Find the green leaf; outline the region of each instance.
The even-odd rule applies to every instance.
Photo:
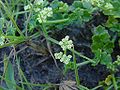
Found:
[[[100,61],[100,64],[105,65],[109,68],[109,69],[114,69],[114,67],[110,68],[108,67],[111,65],[112,67],[112,60],[111,53],[113,52],[114,44],[114,43],[111,39],[110,41],[110,36],[107,30],[105,30],[105,28],[101,26],[99,26],[95,28],[93,37],[92,38],[92,46],[91,44],[92,52],[93,52],[95,56],[94,57],[94,61],[97,62],[93,65],[97,65]]]
[[[84,8],[89,9],[93,8],[92,7],[92,3],[91,5],[90,1],[86,0],[83,0],[83,4],[82,2]]]
[[[108,65],[112,63],[112,59],[110,54],[107,54],[107,52],[102,52],[101,57],[101,59],[100,63],[104,65],[108,66],[110,66]]]
[[[90,12],[89,14],[89,12],[85,10],[83,16],[82,16],[84,21],[88,22],[92,17]]]
[[[105,28],[101,26],[99,26],[95,28],[94,35],[92,37],[92,43],[91,47],[93,52],[96,53],[97,50],[100,49],[104,52],[104,51],[108,53],[112,53],[114,46],[114,42],[110,40],[110,36],[107,30],[105,30]]]
[[[110,35],[107,33],[109,32],[103,31],[103,33],[99,35],[101,43],[102,42],[107,43],[110,39]]]
[[[112,41],[108,41],[104,46],[104,50],[109,53],[112,53],[113,52],[114,44]]]
[[[74,1],[72,5],[74,9],[77,8],[82,8],[83,5],[82,5],[81,1]]]
[[[12,84],[6,81],[6,84],[8,88],[12,90],[16,90],[16,88],[13,84],[17,85],[16,84],[14,77],[14,72],[13,67],[10,61],[7,61],[7,57],[5,57],[6,59],[5,63],[4,61],[4,66],[5,70],[4,71],[5,75],[5,79],[12,82]]]
[[[110,28],[111,31],[116,32],[120,32],[120,22],[119,24],[118,19],[114,18],[113,16],[109,16],[109,17],[105,25],[106,25],[106,27]]]
[[[101,34],[102,33],[106,32],[104,27],[100,25],[96,27],[94,31],[94,34],[97,35]]]
[[[95,66],[100,62],[101,58],[101,50],[99,49],[95,51],[95,56],[93,60],[96,62],[91,65]]]

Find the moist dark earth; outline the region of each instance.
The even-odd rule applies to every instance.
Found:
[[[39,53],[32,49],[28,47],[17,54],[20,59],[20,65],[26,77],[30,83],[51,83],[58,84],[64,80],[74,80],[75,82],[75,78],[74,71],[70,70],[67,73],[66,77],[62,75],[61,71],[56,67],[55,63],[50,54],[47,56],[40,55]],[[58,30],[54,32],[54,33],[50,35],[55,39],[59,41],[67,35],[68,35],[71,37],[69,38],[73,40],[75,46],[75,50],[90,58],[94,58],[92,57],[94,56],[90,48],[90,46],[92,42],[91,37],[92,37],[92,33],[91,31],[94,25],[95,26],[101,25],[106,22],[107,18],[107,16],[104,16],[102,13],[98,12],[100,14],[95,14],[93,15],[93,19],[86,23],[81,27],[79,27],[75,25],[71,25],[66,27],[62,30]],[[98,65],[94,67],[89,64],[88,64],[79,68],[79,71],[80,83],[85,86],[89,88],[92,88],[98,85],[99,81],[101,81],[105,79],[109,74],[109,70],[106,69],[106,67],[102,65]],[[1,61],[3,60],[4,54],[10,55],[9,54],[12,48],[10,47],[5,47],[7,48],[0,49],[0,75],[2,75],[3,71],[3,64]],[[112,55],[114,59],[116,56],[116,55],[120,54],[119,50],[120,50],[119,46],[118,45],[118,38],[116,39],[114,51]],[[54,44],[51,44],[52,53],[60,50],[60,47]],[[16,51],[20,50],[28,44],[24,43],[22,44],[21,44],[16,47]],[[58,67],[62,70],[63,70],[64,66],[58,59],[57,63]],[[21,22],[25,21],[23,19],[19,19],[17,22],[19,26],[20,27],[22,28],[23,26]],[[35,42],[40,43],[39,41],[44,39],[44,37],[40,37],[32,41]],[[78,57],[77,58],[77,62],[80,62],[85,61],[82,58]],[[74,1],[72,0],[62,0],[67,3],[70,4]],[[43,90],[39,87],[34,87],[33,90]],[[17,80],[18,75],[16,70],[15,73],[16,71],[15,76]],[[14,60],[12,56],[11,61],[14,65]],[[120,76],[119,72],[115,75]],[[99,90],[103,90],[101,87]],[[43,43],[46,43],[44,40]]]

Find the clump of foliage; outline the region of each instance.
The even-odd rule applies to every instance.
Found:
[[[115,75],[118,70],[119,72],[120,61],[120,57],[119,55],[115,56],[116,60],[113,60],[112,54],[115,47],[116,47],[115,44],[116,40],[120,47],[120,39],[117,41],[117,40],[120,36],[120,24],[119,20],[120,16],[120,0],[76,0],[70,5],[62,1],[56,0],[52,0],[54,1],[50,2],[47,0],[35,0],[31,2],[32,1],[26,0],[20,0],[13,2],[11,2],[15,0],[10,1],[9,3],[5,0],[4,4],[1,0],[0,1],[0,9],[1,7],[0,14],[0,48],[8,47],[9,45],[14,51],[18,44],[25,43],[29,41],[30,43],[33,39],[40,38],[38,37],[42,35],[45,37],[48,47],[51,42],[54,44],[58,44],[62,49],[62,51],[58,52],[54,52],[54,56],[51,51],[50,53],[54,60],[58,59],[63,63],[65,68],[64,67],[63,73],[65,76],[69,69],[75,71],[75,79],[77,84],[73,84],[76,85],[81,90],[96,90],[100,87],[103,87],[105,90],[114,88],[114,90],[119,90],[120,88],[120,84],[119,79]],[[91,49],[94,55],[94,57],[92,58],[88,58],[88,56],[85,56],[78,52],[74,49],[74,45],[72,40],[69,40],[70,36],[67,36],[60,41],[58,41],[50,37],[52,35],[48,33],[57,30],[61,30],[70,25],[74,24],[80,27],[83,27],[86,23],[93,19],[95,12],[99,12],[102,13],[108,17],[107,21],[98,26],[94,27],[91,31],[93,32],[92,40]],[[6,87],[0,87],[0,89],[5,90],[9,89],[14,90],[25,90],[25,85],[30,89],[28,90],[32,90],[32,86],[34,86],[37,84],[30,84],[25,77],[23,72],[20,66],[20,62],[19,61],[18,56],[15,52],[14,57],[15,61],[16,59],[17,71],[18,69],[20,79],[19,86],[17,84],[14,77],[14,69],[12,63],[9,61],[10,57],[5,55],[3,62],[4,62],[4,72],[2,76],[0,76],[1,80],[6,82]],[[88,89],[86,86],[82,86],[80,82],[80,80],[78,72],[79,67],[91,63],[91,65],[95,67],[99,64],[106,66],[106,67],[110,72],[110,76],[109,74],[103,82],[103,83],[99,85],[92,89]],[[24,23],[24,29],[22,30],[19,28],[16,22],[21,14],[24,14],[24,16],[27,20]],[[34,49],[36,45],[39,49],[40,53],[41,53],[45,51],[43,50],[47,48],[43,45],[39,46],[39,45],[32,44],[29,46],[33,45]],[[56,89],[57,85],[51,84],[44,85],[42,84],[37,85],[43,87],[48,88],[52,87]],[[18,11],[22,9],[19,6],[16,10],[16,7],[19,2],[23,3],[23,7],[21,7],[25,9],[22,11]],[[79,63],[78,64],[76,56],[83,58],[83,62]],[[37,29],[37,32],[34,30]]]

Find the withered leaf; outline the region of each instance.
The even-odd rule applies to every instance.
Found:
[[[59,90],[78,90],[77,86],[75,81],[69,80],[70,81],[65,81],[61,82],[59,86]]]

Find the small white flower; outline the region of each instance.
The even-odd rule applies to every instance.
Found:
[[[33,4],[28,4],[30,5],[24,6],[24,9],[25,11],[30,9],[32,5]]]
[[[59,42],[59,44],[63,50],[70,49],[73,47],[73,41],[71,40],[69,40],[69,36],[66,36],[66,37],[62,39],[63,40]]]
[[[54,55],[56,59],[61,59],[63,55],[63,53],[61,52],[57,53],[54,54]]]
[[[115,63],[113,64],[120,65],[120,56],[118,55],[117,56],[117,60],[113,62]]]
[[[0,38],[0,45],[4,45],[5,38],[6,37],[2,36]]]
[[[48,21],[47,20],[46,21],[47,17],[40,14],[39,14],[37,19],[39,22],[40,23]]]
[[[46,22],[48,17],[52,17],[53,13],[52,8],[50,7],[46,7],[48,8],[45,8],[42,10],[40,12],[37,19],[39,22],[39,23]]]
[[[105,8],[108,9],[113,9],[113,5],[110,3],[106,3]]]
[[[48,8],[44,8],[44,11],[47,16],[48,17],[52,17],[53,13],[53,11],[51,7],[46,7]]]
[[[67,64],[69,63],[71,58],[73,57],[70,55],[67,56],[66,54],[63,54],[63,52],[58,52],[60,53],[56,53],[54,54],[55,58],[56,59],[60,59],[60,62],[64,62],[62,63]]]
[[[68,56],[64,54],[60,60],[62,62],[65,64],[67,64],[71,61],[69,60],[73,57],[70,55],[68,55]]]
[[[42,0],[35,0],[34,4],[35,2],[35,5],[41,5],[45,2]]]
[[[34,11],[37,12],[41,10],[40,8],[34,8]]]

